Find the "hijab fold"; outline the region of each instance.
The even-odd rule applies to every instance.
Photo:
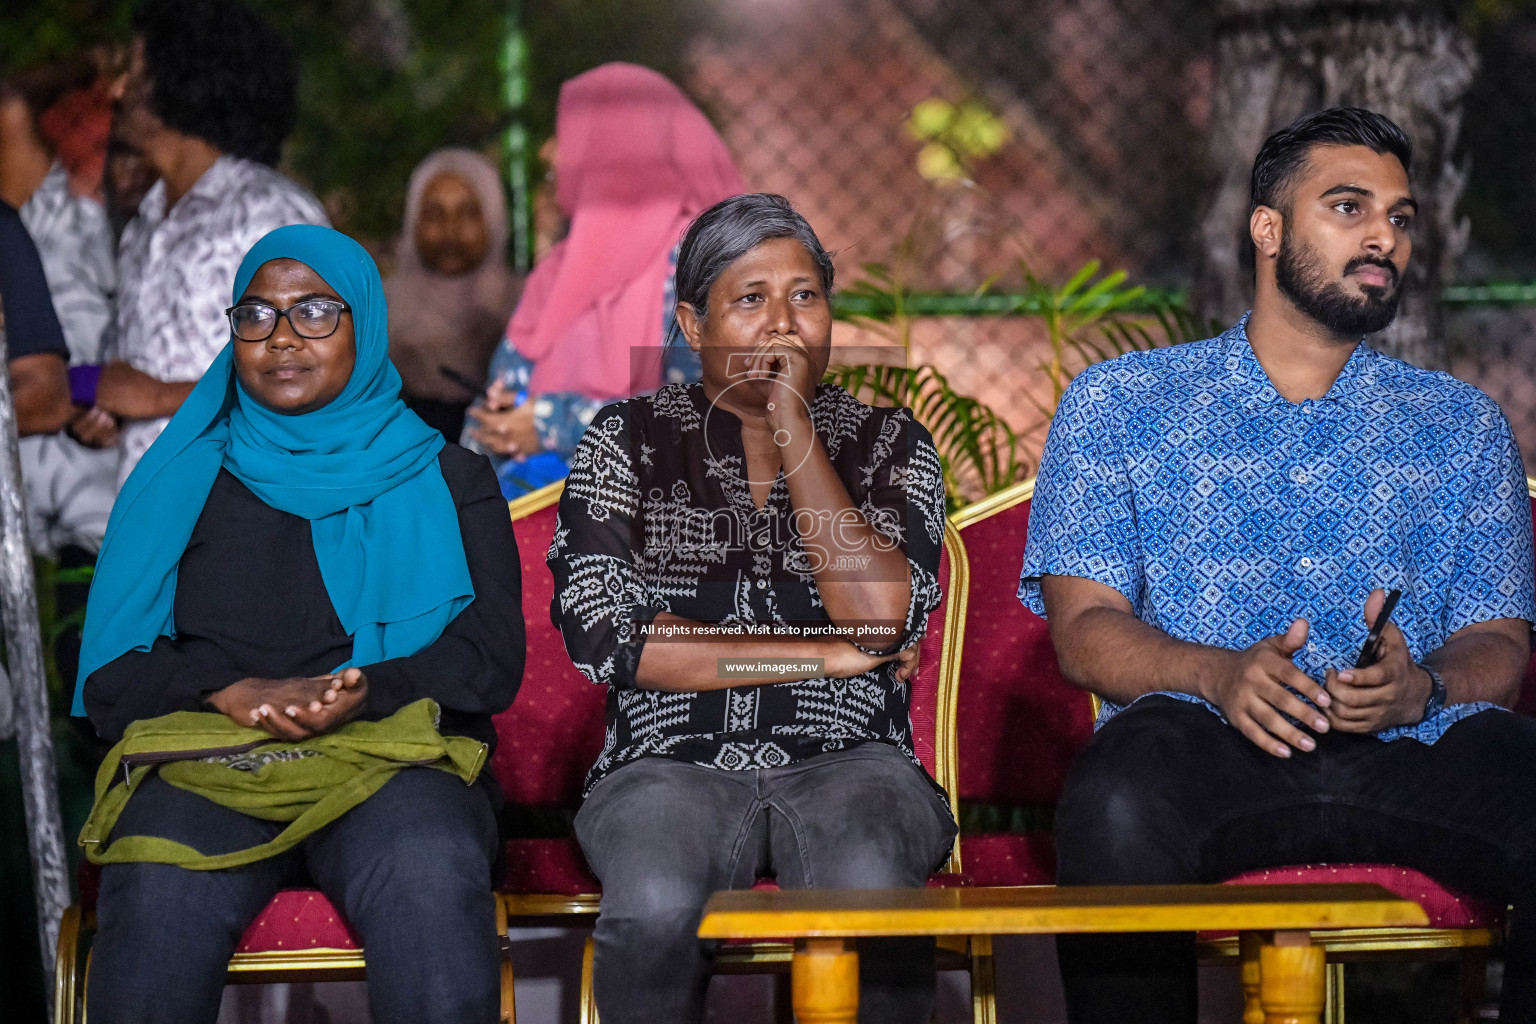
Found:
[[[653,70],[631,64],[610,62],[574,78],[562,85],[557,108],[556,203],[571,222],[569,233],[534,270],[507,330],[510,342],[535,365],[529,390],[538,393],[573,391],[603,400],[652,391],[661,384],[662,298],[672,252],[692,219],[718,201],[746,190],[726,146],[705,117],[674,83]]]
[[[129,477],[113,508],[89,598],[73,714],[82,715],[84,682],[91,673],[130,650],[148,650],[159,636],[175,636],[174,603],[178,566],[220,468],[226,468],[266,504],[310,521],[314,549],[329,598],[353,645],[352,665],[411,655],[433,641],[474,596],[454,502],[437,462],[444,438],[403,406],[400,377],[388,358],[386,306],[376,265],[357,242],[329,228],[296,224],[269,232],[247,253],[236,275],[232,301],[239,301],[259,267],[273,259],[292,258],[314,269],[350,307],[357,350],[354,370],[341,395],[317,411],[289,416],[269,410],[247,394],[234,375],[233,344],[226,346]]]

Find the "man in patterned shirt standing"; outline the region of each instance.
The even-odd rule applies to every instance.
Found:
[[[120,86],[118,128],[126,142],[142,152],[160,176],[125,230],[119,251],[120,287],[116,324],[117,361],[102,368],[95,404],[125,421],[121,437],[120,485],[230,337],[225,315],[237,266],[248,248],[273,229],[298,222],[329,226],[322,208],[311,194],[273,169],[297,115],[297,65],[288,42],[245,6],[233,0],[143,0],[135,10],[131,67]]]
[[[1067,390],[1053,424],[1035,493],[1019,597],[1048,618],[1064,675],[1104,699],[1098,732],[1073,769],[1056,820],[1061,884],[1214,883],[1251,869],[1311,862],[1388,862],[1420,870],[1457,889],[1514,906],[1500,1020],[1536,1021],[1536,939],[1528,919],[1536,893],[1536,721],[1511,713],[1530,653],[1533,606],[1532,522],[1520,455],[1500,409],[1476,388],[1378,354],[1360,340],[1393,320],[1411,247],[1410,143],[1395,123],[1370,111],[1337,108],[1306,116],[1268,138],[1253,165],[1250,231],[1257,261],[1255,307],[1235,328],[1212,340],[1123,357],[1084,371]],[[1064,936],[1057,941],[1072,1022],[1196,1020],[1193,935]],[[1353,667],[1389,588],[1403,592],[1374,665]]]

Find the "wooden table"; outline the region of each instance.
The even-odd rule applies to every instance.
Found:
[[[741,890],[716,893],[707,903],[698,934],[708,939],[795,939],[791,974],[794,1008],[799,1024],[856,1024],[858,1000],[857,937],[1196,931],[1238,931],[1241,939],[1245,1024],[1318,1024],[1324,1006],[1325,966],[1323,949],[1311,945],[1309,930],[1427,925],[1422,908],[1373,884],[1320,884],[1316,885],[1036,887],[881,890]]]

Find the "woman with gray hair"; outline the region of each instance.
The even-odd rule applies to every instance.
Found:
[[[588,861],[604,886],[596,931],[595,992],[604,1023],[701,1021],[711,951],[695,934],[708,895],[772,874],[782,887],[919,888],[948,852],[957,832],[945,796],[914,757],[908,682],[928,614],[941,600],[937,577],[945,510],[940,464],[930,436],[905,409],[875,409],[821,380],[830,356],[832,262],[811,228],[783,197],[749,193],[720,202],[693,221],[678,252],[676,317],[682,338],[702,358],[703,380],[608,406],[594,418],[573,457],[548,560],[556,582],[555,616],[574,664],[595,683],[609,686],[605,744],[590,775],[575,830]],[[935,981],[932,939],[861,942],[861,1021],[928,1020]]]

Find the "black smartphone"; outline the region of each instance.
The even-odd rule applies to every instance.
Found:
[[[1401,596],[1401,591],[1393,588],[1387,594],[1381,610],[1375,620],[1362,647],[1354,667],[1358,669],[1371,666],[1379,660],[1382,635]]]

